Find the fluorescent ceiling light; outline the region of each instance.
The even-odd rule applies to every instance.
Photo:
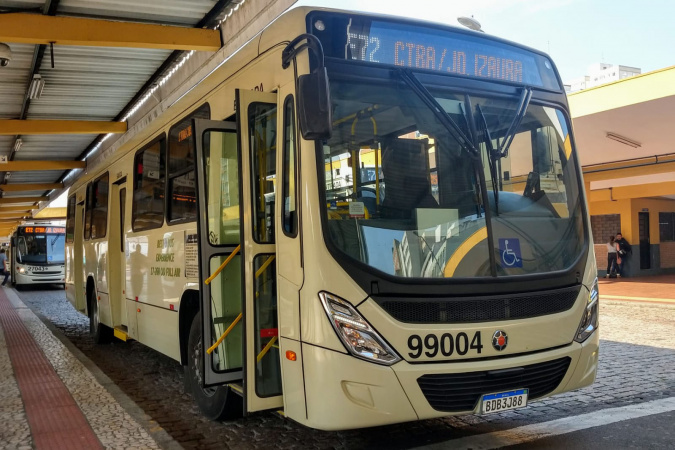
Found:
[[[17,138],[14,145],[13,150],[14,152],[18,152],[20,148],[21,147],[23,142],[21,138]]]
[[[45,85],[45,82],[39,74],[35,74],[30,84],[28,94],[28,98],[32,100],[40,98]]]
[[[608,132],[607,131],[606,136],[607,138],[611,139],[634,148],[638,148],[641,147],[641,143],[632,140],[614,133]]]

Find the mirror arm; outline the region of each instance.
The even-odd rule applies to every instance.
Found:
[[[324,53],[322,45],[318,38],[313,35],[305,33],[298,36],[289,43],[282,52],[282,68],[287,69],[290,65],[291,61],[296,58],[299,53],[306,48],[313,50],[317,57],[319,62],[319,68],[324,68]],[[297,47],[296,47],[302,40],[306,40],[306,42]]]

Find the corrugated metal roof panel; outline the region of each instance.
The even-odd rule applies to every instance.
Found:
[[[0,118],[5,119],[14,119],[19,117],[28,81],[29,74],[35,46],[28,44],[16,44],[10,43],[9,45],[12,52],[12,59],[9,65],[4,67],[0,67],[0,104]]]
[[[50,48],[46,49],[39,71],[45,82],[42,98],[31,100],[26,119],[95,120],[111,120],[117,116],[172,52],[166,50],[88,47],[54,46],[55,68],[51,68]],[[217,0],[59,0],[56,14],[118,20],[168,24],[190,27],[194,26],[217,4]],[[11,44],[14,55],[12,62],[7,68],[0,68],[0,118],[19,118],[24,96],[29,81],[31,65],[36,46]],[[95,135],[22,135],[23,145],[14,160],[75,160],[96,137]],[[28,183],[55,182],[65,171],[15,171],[5,180],[9,183]],[[0,0],[3,7],[23,8],[29,12],[42,13],[46,0]],[[0,136],[0,155],[10,155],[15,141],[14,136]],[[43,191],[4,194],[6,196],[40,195]],[[234,5],[241,0],[233,0]]]
[[[121,19],[133,21],[147,21],[155,23],[176,24],[182,24],[188,26],[193,26],[201,20],[204,15],[208,13],[217,2],[217,0],[147,0],[143,1],[133,0],[61,0],[59,4],[58,15],[83,15],[114,19]]]
[[[54,50],[55,68],[51,68],[51,58],[46,54],[40,69],[40,73],[45,81],[45,85],[42,98],[31,101],[28,118],[33,119],[49,118],[66,120],[70,119],[103,120],[112,120],[172,52],[165,50],[63,46],[57,46]]]
[[[23,144],[14,157],[15,160],[73,160],[81,153],[83,149],[95,139],[96,135],[26,135],[22,136]]]
[[[29,171],[13,172],[11,176],[9,181],[13,183],[48,183],[55,182],[63,172],[59,171],[50,170],[48,171]]]

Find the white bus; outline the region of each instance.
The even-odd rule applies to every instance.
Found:
[[[281,16],[142,131],[129,138],[102,166],[89,171],[72,186],[68,204],[66,294],[75,307],[90,317],[91,329],[99,342],[113,338],[134,339],[179,361],[185,368],[186,385],[205,415],[216,420],[279,407],[292,420],[317,429],[350,429],[458,414],[483,414],[521,407],[537,399],[586,386],[595,380],[599,346],[597,276],[582,180],[563,83],[547,55],[482,33],[410,20],[302,7]],[[337,172],[341,170],[339,187],[325,178]]]
[[[12,284],[18,289],[28,285],[45,284],[58,284],[63,285],[65,281],[64,260],[65,238],[65,228],[61,226],[55,226],[48,224],[19,225],[11,237],[11,243],[9,259]]]

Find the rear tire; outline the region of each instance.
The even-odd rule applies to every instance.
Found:
[[[205,388],[202,387],[203,374],[202,357],[204,350],[202,342],[201,323],[201,317],[197,313],[192,322],[188,342],[188,359],[185,368],[185,383],[188,388],[188,392],[192,395],[200,410],[206,417],[212,420],[232,420],[243,416],[243,398],[226,386],[209,387]]]
[[[113,329],[101,323],[100,322],[98,307],[98,303],[94,294],[89,294],[89,305],[90,335],[93,337],[96,344],[106,344],[111,342],[113,337]]]

